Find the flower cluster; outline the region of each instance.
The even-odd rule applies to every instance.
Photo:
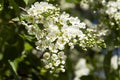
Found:
[[[56,7],[51,4],[49,4],[46,2],[35,2],[34,5],[30,6],[32,7],[26,11],[28,13],[21,16],[22,22],[22,24],[25,25],[27,30],[30,35],[34,35],[35,36],[37,40],[36,45],[36,49],[41,50],[39,51],[44,52],[43,54],[43,58],[42,60],[45,64],[45,68],[50,70],[51,74],[53,72],[57,72],[61,71],[63,72],[65,71],[64,67],[66,56],[65,56],[63,51],[64,51],[66,45],[68,45],[71,49],[75,47],[73,46],[76,45],[76,44],[83,48],[88,47],[93,47],[94,44],[97,43],[95,37],[96,37],[95,34],[94,34],[90,32],[95,32],[89,29],[86,29],[85,23],[79,21],[78,17],[73,17],[66,13],[65,12],[61,13],[59,8]]]
[[[59,54],[53,53],[45,52],[43,56],[44,59],[41,60],[46,64],[45,67],[46,69],[50,69],[50,73],[53,73],[54,71],[58,73],[60,71],[65,72],[64,66],[65,62],[66,56],[65,56],[63,51],[59,52],[57,53]]]
[[[118,1],[109,1],[107,4],[107,8],[106,12],[109,16],[110,18],[114,18],[118,24],[120,20],[120,0],[116,0]]]

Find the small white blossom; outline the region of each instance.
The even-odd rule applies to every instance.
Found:
[[[57,60],[58,58],[59,57],[55,54],[52,54],[51,58],[53,59],[51,60]]]
[[[63,51],[62,51],[58,53],[58,57],[60,58],[64,58],[64,56],[65,56]]]
[[[64,59],[61,63],[64,64],[65,64],[65,63]]]
[[[47,52],[43,54],[43,56],[45,59],[49,59],[50,57],[50,53]]]
[[[58,51],[57,46],[53,44],[50,44],[49,46],[49,50],[54,53],[57,53]]]
[[[54,66],[59,66],[60,64],[60,60],[57,60],[54,64]]]
[[[50,69],[50,73],[53,73],[52,69],[51,71]]]
[[[52,63],[48,63],[49,67],[52,68],[53,66],[53,64]]]
[[[62,72],[65,72],[65,69],[61,69]]]
[[[45,68],[48,69],[51,67],[48,65],[46,65]]]

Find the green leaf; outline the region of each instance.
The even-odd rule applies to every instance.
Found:
[[[28,0],[28,1],[27,6],[31,6],[31,4],[32,4],[37,0]],[[27,0],[24,0],[25,4],[27,1]],[[26,1],[26,2],[25,3],[25,1]]]
[[[20,80],[16,70],[16,67],[12,61],[8,60],[9,64],[10,64],[11,70],[12,71],[15,78],[15,80]]]
[[[30,35],[23,34],[19,34],[20,37],[24,39],[32,42],[35,38],[34,36]]]
[[[25,43],[24,46],[24,50],[31,50],[33,48],[29,43]]]
[[[25,4],[28,5],[29,0],[24,0]]]
[[[16,21],[20,21],[18,17],[14,18],[11,20]]]

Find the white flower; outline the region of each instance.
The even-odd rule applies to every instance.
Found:
[[[65,72],[65,69],[61,69],[62,72]]]
[[[64,64],[65,64],[65,63],[64,59],[61,63]]]
[[[71,34],[69,34],[68,30],[64,28],[62,29],[63,35],[63,37],[66,42],[70,42],[69,41],[72,37],[71,38]]]
[[[36,30],[35,26],[31,25],[28,25],[27,29],[28,27],[28,33],[32,35],[35,34]]]
[[[60,24],[65,25],[66,25],[69,18],[69,14],[66,14],[64,11],[59,17],[58,22],[60,22]]]
[[[86,24],[82,22],[80,24],[79,22],[79,27],[85,29],[86,28]]]
[[[63,51],[62,51],[58,53],[58,57],[60,58],[64,58],[64,56],[65,56]]]
[[[48,69],[51,67],[48,65],[46,65],[45,68]]]
[[[61,44],[57,42],[55,46],[60,50],[64,50],[64,46],[66,45],[62,44]]]
[[[57,60],[58,58],[59,57],[55,54],[52,54],[51,58],[53,59],[51,60]]]
[[[69,21],[74,27],[74,25],[78,25],[80,22],[80,20],[78,18],[78,17],[73,18],[75,17],[71,17],[70,16]]]
[[[62,65],[59,67],[64,68],[64,66]]]
[[[43,56],[45,59],[49,59],[50,57],[50,53],[47,52],[43,54]]]
[[[50,73],[53,73],[52,69],[51,71],[50,69]]]
[[[55,41],[59,36],[60,32],[57,26],[56,26],[52,24],[50,25],[49,25],[48,29],[47,27],[48,35],[46,36],[47,40],[49,40],[51,42]],[[53,33],[54,33],[54,34],[53,35]]]
[[[57,60],[54,64],[54,66],[59,66],[60,64],[60,60]]]
[[[67,42],[63,39],[65,38],[59,37],[57,41],[58,44],[65,45],[66,43]]]
[[[54,53],[57,53],[58,51],[57,46],[51,43],[49,46],[49,50]]]
[[[44,36],[44,32],[42,30],[38,30],[34,33],[36,33],[35,36],[37,39],[37,40],[41,40]]]
[[[48,64],[51,69],[53,66],[53,65],[54,64],[50,63]]]

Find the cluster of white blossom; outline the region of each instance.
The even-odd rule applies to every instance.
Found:
[[[64,51],[66,45],[70,46],[70,48],[74,48],[74,45],[78,44],[79,46],[83,48],[88,47],[93,47],[94,44],[97,43],[95,37],[96,39],[96,35],[90,32],[94,32],[94,30],[86,29],[85,23],[79,21],[78,17],[73,17],[66,13],[65,12],[61,13],[60,14],[60,9],[56,7],[51,4],[49,4],[46,2],[35,2],[34,5],[30,6],[32,7],[26,11],[28,13],[21,16],[22,22],[22,24],[25,25],[27,30],[30,35],[34,35],[35,36],[37,40],[36,45],[36,49],[41,50],[39,51],[44,52],[43,54],[43,58],[42,60],[45,64],[45,68],[50,70],[51,74],[53,72],[58,72],[60,71],[65,72],[64,66],[65,62],[66,56],[65,56],[63,51]]]
[[[63,51],[59,52],[57,54],[55,53],[45,52],[43,56],[44,59],[41,60],[46,64],[45,67],[46,69],[50,69],[50,73],[53,73],[54,71],[58,73],[60,71],[65,72],[65,69],[64,68],[66,56],[65,56]]]
[[[118,1],[109,1],[107,4],[107,8],[106,13],[108,14],[110,18],[114,18],[117,23],[119,23],[120,19],[120,0],[116,0]]]
[[[89,75],[90,71],[90,68],[87,66],[86,59],[82,58],[81,57],[75,67],[75,76],[74,80],[80,80],[81,77],[87,75]]]

